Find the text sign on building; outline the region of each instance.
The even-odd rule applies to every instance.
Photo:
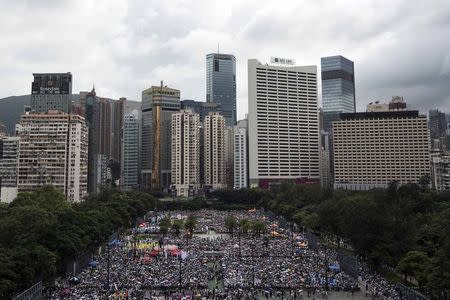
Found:
[[[290,65],[295,65],[295,60],[293,59],[285,58],[275,57],[271,57],[271,63],[279,64]]]
[[[40,94],[60,94],[60,90],[59,87],[40,87]]]

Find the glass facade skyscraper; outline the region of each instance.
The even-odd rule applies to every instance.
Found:
[[[348,59],[342,56],[321,57],[322,88],[323,112],[355,113],[356,109],[355,93],[354,70],[354,63]]]
[[[329,145],[321,148],[321,178],[322,186],[330,186],[334,179],[334,153],[333,144],[332,125],[334,121],[340,121],[340,113],[352,113],[356,112],[355,88],[354,73],[354,63],[348,59],[339,55],[340,56],[321,57],[322,93],[322,111],[321,132],[327,139]]]
[[[236,124],[236,59],[234,55],[226,54],[211,53],[206,56],[206,98],[207,102],[219,103],[222,109],[222,113],[225,118],[227,126],[232,126]]]

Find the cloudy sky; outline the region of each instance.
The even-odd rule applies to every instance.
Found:
[[[72,72],[74,79],[74,93],[91,88],[94,82],[99,95],[114,98],[122,96],[138,101],[142,90],[163,80],[167,85],[180,89],[183,99],[205,100],[205,54],[216,51],[219,42],[221,52],[234,54],[237,59],[238,103],[238,117],[242,118],[247,111],[247,59],[255,58],[267,63],[271,56],[294,58],[298,65],[320,65],[320,57],[338,54],[344,55],[355,62],[357,102],[358,110],[363,110],[368,102],[376,100],[388,100],[394,95],[403,95],[411,105],[423,111],[436,107],[450,112],[450,1],[446,0],[374,0],[335,1],[315,0],[269,1],[257,0],[168,0],[162,1],[142,0],[0,0],[0,98],[29,93],[33,72]]]

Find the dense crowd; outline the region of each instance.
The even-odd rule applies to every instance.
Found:
[[[394,285],[390,283],[385,279],[376,273],[369,271],[366,265],[361,264],[359,273],[366,292],[368,294],[375,297],[384,299],[395,300],[400,299],[397,291]]]
[[[103,299],[107,297],[111,299],[153,299],[157,296],[167,299],[178,299],[180,294],[201,299],[253,299],[257,297],[295,299],[303,294],[317,293],[324,294],[328,291],[343,291],[352,292],[359,289],[358,281],[340,271],[335,252],[329,249],[321,248],[314,250],[307,247],[307,239],[300,233],[294,232],[283,222],[260,211],[237,211],[232,213],[236,219],[263,220],[269,234],[275,225],[278,236],[254,234],[217,235],[212,238],[189,236],[184,231],[178,236],[172,233],[165,236],[154,234],[140,234],[136,227],[130,234],[123,236],[107,251],[93,259],[93,263],[77,276],[56,282],[52,299]],[[225,225],[226,214],[218,211],[208,210],[194,212],[197,222],[195,233],[205,233],[211,230],[220,233],[228,232]],[[390,299],[396,299],[395,291],[380,278],[363,271],[363,280],[370,282],[370,293],[375,296]],[[145,226],[156,226],[163,218],[184,219],[190,212],[178,211],[158,213],[149,217]]]

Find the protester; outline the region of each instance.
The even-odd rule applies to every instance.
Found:
[[[182,232],[179,236],[172,232],[164,236],[146,231],[141,228],[157,228],[162,219],[184,219],[192,212],[182,211],[168,211],[156,213],[146,222],[133,229],[131,233],[122,237],[104,253],[95,258],[95,263],[77,275],[77,282],[70,281],[70,278],[55,283],[56,288],[52,295],[52,299],[149,299],[188,299],[248,299],[278,297],[285,299],[295,299],[303,294],[312,295],[325,295],[330,291],[352,292],[359,289],[357,281],[338,269],[336,252],[323,247],[316,250],[310,249],[306,237],[299,233],[291,231],[291,227],[284,220],[268,215],[261,211],[236,211],[232,213],[238,222],[243,219],[262,221],[265,225],[267,234],[258,234],[251,231],[245,234],[239,230],[232,236],[223,234],[228,231],[225,225],[226,213],[212,210],[201,210],[193,213],[197,222],[194,233],[203,234],[213,230],[222,235],[213,235],[215,238],[204,238]],[[370,295],[390,299],[398,299],[397,292],[380,277],[361,269],[361,276],[365,282],[370,282]]]

